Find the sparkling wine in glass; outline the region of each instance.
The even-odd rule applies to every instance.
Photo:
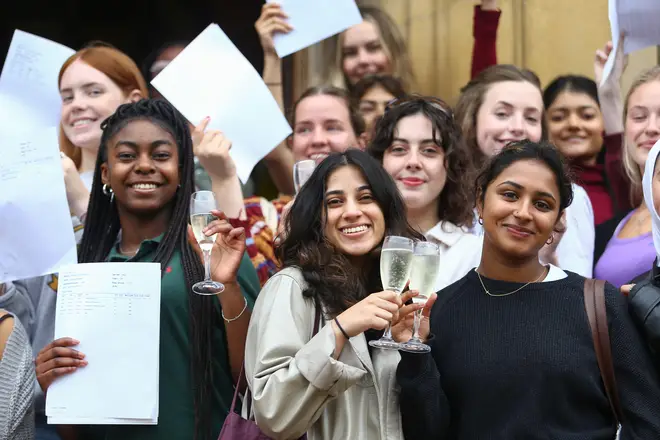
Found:
[[[380,269],[382,284],[384,289],[393,291],[400,295],[405,287],[410,275],[414,246],[414,242],[410,239],[403,237],[393,236],[389,236],[385,238],[382,248],[380,259]],[[387,349],[399,349],[401,345],[392,338],[391,327],[389,325],[384,335],[378,340],[368,342],[372,347]]]
[[[419,242],[415,244],[410,279],[410,289],[418,291],[418,296],[412,298],[413,303],[418,303],[425,304],[428,298],[434,291],[439,271],[440,255],[440,249],[436,244],[429,242]],[[406,343],[401,345],[400,349],[408,352],[419,353],[430,352],[431,350],[429,346],[423,343],[419,337],[419,328],[422,309],[415,312],[414,318],[413,337]]]
[[[217,209],[217,204],[213,192],[209,191],[199,191],[192,194],[190,205],[190,220],[194,235],[202,251],[204,259],[205,279],[193,285],[193,292],[200,295],[215,295],[223,292],[225,288],[223,284],[212,280],[210,274],[210,269],[211,251],[215,242],[217,234],[208,236],[203,233],[204,228],[217,218],[210,212]]]
[[[303,160],[295,163],[293,169],[294,184],[296,195],[302,187],[311,176],[313,173],[317,163],[313,160]]]

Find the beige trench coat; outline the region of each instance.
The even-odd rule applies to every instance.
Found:
[[[263,288],[253,310],[247,337],[245,359],[246,375],[253,399],[252,412],[262,432],[275,439],[297,439],[306,432],[309,440],[399,440],[403,438],[399,408],[399,391],[395,375],[400,356],[398,351],[375,349],[370,357],[365,336],[361,334],[351,338],[336,361],[331,357],[335,349],[335,335],[330,324],[322,321],[318,334],[311,338],[316,310],[313,301],[302,296],[306,284],[298,268],[286,268],[271,278]]]

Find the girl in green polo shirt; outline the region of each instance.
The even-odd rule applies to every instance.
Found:
[[[208,226],[209,234],[218,232],[212,258],[212,278],[225,284],[226,290],[216,297],[192,294],[191,285],[203,279],[204,273],[198,247],[187,226],[194,173],[192,142],[187,120],[169,104],[161,100],[143,100],[122,106],[102,124],[103,133],[95,170],[86,225],[79,254],[79,262],[125,261],[158,262],[162,266],[159,410],[158,424],[154,426],[61,426],[59,430],[63,439],[144,440],[154,439],[183,440],[216,438],[231,404],[234,382],[240,371],[251,307],[259,290],[259,281],[246,253],[244,233],[220,219]],[[73,348],[79,343],[70,337],[53,341],[41,351],[36,359],[38,380],[44,392],[54,380],[88,365],[84,355]]]

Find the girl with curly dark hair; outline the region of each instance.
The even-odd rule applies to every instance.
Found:
[[[460,128],[455,121],[451,110],[444,102],[432,97],[413,96],[392,103],[377,125],[373,140],[368,149],[369,153],[380,161],[387,172],[393,177],[406,205],[408,222],[428,239],[439,245],[441,250],[441,264],[436,285],[437,291],[461,278],[479,263],[482,238],[469,233],[474,221],[474,198],[472,189],[475,175],[473,165],[464,143]]]

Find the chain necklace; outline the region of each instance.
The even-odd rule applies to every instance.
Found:
[[[486,294],[492,297],[503,297],[511,295],[521,290],[529,285],[533,283],[539,282],[543,276],[549,272],[549,266],[548,269],[544,269],[540,276],[536,280],[528,282],[522,286],[513,291],[507,293],[501,294],[492,294],[486,287],[480,275],[479,271],[475,270],[477,274],[481,284]]]

